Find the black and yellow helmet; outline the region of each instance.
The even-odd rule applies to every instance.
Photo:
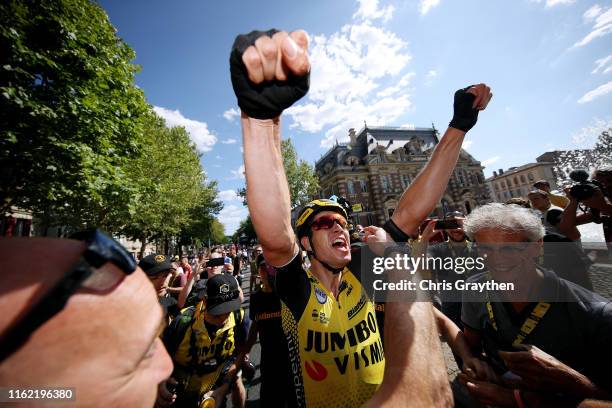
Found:
[[[327,199],[317,199],[306,204],[301,210],[295,222],[295,227],[298,237],[299,238],[308,235],[311,224],[317,214],[323,211],[332,211],[338,213],[348,220],[347,212],[343,206],[335,201]]]

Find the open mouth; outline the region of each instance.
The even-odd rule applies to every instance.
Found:
[[[348,245],[346,239],[343,237],[337,237],[332,243],[332,245],[335,249],[348,250]]]

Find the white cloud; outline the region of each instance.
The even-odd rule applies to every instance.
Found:
[[[233,138],[229,138],[229,139],[224,140],[220,143],[225,144],[236,144],[237,142],[237,140]]]
[[[612,127],[612,119],[605,120],[597,118],[594,118],[592,123],[585,127],[579,130],[572,135],[572,142],[580,148],[589,148],[593,146],[602,132]]]
[[[426,75],[425,85],[429,86],[433,84],[434,82],[434,81],[438,75],[438,72],[434,69],[430,70],[429,70]]]
[[[224,191],[220,191],[218,195],[221,200],[224,201],[232,201],[241,200],[241,199],[237,194],[235,190],[222,190]]]
[[[408,129],[412,130],[416,129],[416,126],[412,123],[406,123],[402,125],[400,125],[400,128]]]
[[[608,34],[612,33],[612,7],[611,7],[604,11],[600,9],[593,9],[593,7],[583,15],[586,21],[591,21],[594,19],[594,24],[589,33],[581,40],[575,43],[572,47],[580,47],[588,44],[597,38],[605,36]]]
[[[378,0],[358,0],[359,4],[359,9],[353,14],[353,18],[356,19],[371,20],[380,18],[384,23],[391,19],[394,11],[394,6],[390,5],[379,9],[378,4]]]
[[[566,4],[564,5],[572,4],[576,1],[574,0],[546,0],[544,5],[548,8],[553,7],[557,5],[561,5]],[[532,2],[539,3],[540,3],[544,0],[532,0]]]
[[[600,69],[602,74],[605,74],[611,71],[612,71],[612,64],[609,63],[612,62],[612,54],[611,54],[606,57],[602,58],[601,58],[595,61],[595,65],[596,65],[595,69],[590,73],[594,74],[599,73]]]
[[[591,22],[592,21],[598,16],[602,13],[602,9],[597,3],[590,8],[583,14],[583,19],[585,23]]]
[[[464,150],[468,150],[473,144],[473,140],[465,140],[462,145],[462,147]]]
[[[180,126],[184,127],[189,134],[196,147],[200,153],[210,151],[217,141],[217,137],[208,129],[207,123],[186,118],[181,114],[179,110],[170,110],[162,107],[154,106],[153,109],[155,113],[164,119],[169,127]]]
[[[234,204],[223,207],[219,214],[218,219],[225,227],[225,231],[226,235],[230,235],[234,233],[239,226],[240,222],[246,218],[248,214],[248,210],[245,206],[232,205]]]
[[[240,116],[240,111],[234,108],[230,108],[223,113],[223,117],[227,120],[231,122],[236,118]]]
[[[345,26],[339,31],[329,36],[317,35],[312,37],[311,56],[312,67],[310,91],[305,101],[284,111],[294,121],[289,126],[309,133],[324,132],[325,137],[321,142],[321,147],[329,147],[337,140],[343,141],[348,140],[348,128],[360,128],[365,120],[369,123],[377,125],[385,125],[397,119],[412,107],[408,85],[415,74],[402,72],[411,59],[406,43],[390,31],[374,26],[368,20],[361,23]]]
[[[495,156],[488,159],[482,161],[481,164],[481,165],[486,167],[487,166],[493,164],[499,160],[500,158],[500,156]]]
[[[240,179],[244,180],[245,178],[244,171],[245,173],[245,166],[243,165],[241,165],[238,169],[234,170],[230,170],[231,177],[230,175],[229,179]]]
[[[597,98],[612,92],[612,81],[609,82],[598,87],[588,92],[584,95],[577,101],[580,105],[591,101]]]
[[[222,158],[220,155],[216,155],[215,158],[219,160],[223,159]]]
[[[419,7],[420,13],[421,15],[425,15],[434,7],[440,4],[440,0],[420,0]]]

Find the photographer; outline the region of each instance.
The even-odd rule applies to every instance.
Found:
[[[605,239],[608,243],[612,242],[612,238],[610,235],[610,216],[612,213],[612,205],[609,199],[612,175],[612,169],[608,168],[599,169],[594,172],[593,181],[589,182],[587,173],[583,170],[574,170],[569,176],[578,183],[564,190],[570,201],[560,218],[559,225],[559,229],[567,229],[573,226],[586,224],[590,222],[594,222],[603,225]],[[582,214],[577,214],[578,208],[582,209]]]
[[[538,180],[533,184],[533,188],[543,191],[546,193],[552,205],[556,206],[563,209],[569,204],[569,199],[562,195],[552,193],[549,182],[545,180]]]
[[[532,207],[540,211],[542,223],[547,231],[563,235],[564,236],[573,241],[580,241],[580,233],[577,228],[577,224],[570,221],[572,220],[566,220],[566,222],[561,222],[562,218],[563,210],[558,207],[552,206],[551,202],[545,191],[539,190],[533,190],[527,195]],[[569,211],[570,203],[565,211]]]

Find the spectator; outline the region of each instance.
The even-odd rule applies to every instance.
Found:
[[[476,243],[489,271],[472,276],[468,282],[512,282],[516,289],[512,292],[484,291],[485,298],[474,291],[464,291],[462,314],[465,337],[477,356],[484,350],[488,360],[499,376],[508,380],[522,377],[520,382],[496,384],[462,378],[470,393],[489,405],[508,406],[515,404],[529,406],[564,406],[569,403],[573,406],[587,398],[608,398],[612,389],[612,380],[603,361],[612,361],[612,304],[595,294],[563,279],[535,264],[532,260],[539,256],[544,229],[536,215],[524,208],[494,203],[477,208],[464,221],[464,230]]]
[[[547,195],[552,205],[564,209],[569,203],[568,198],[562,195],[551,193],[551,190],[549,182],[545,180],[537,180],[533,185],[534,189],[541,190],[539,191],[544,191]]]
[[[274,292],[268,278],[268,269],[262,254],[259,254],[256,260],[257,271],[262,283],[261,289],[252,294],[250,301],[249,316],[252,322],[245,351],[250,351],[259,334],[261,349],[261,359],[260,368],[261,376],[260,399],[260,407],[274,407],[295,406],[295,399],[290,391],[292,385],[288,383],[289,376],[288,372],[289,362],[286,353],[279,353],[279,350],[286,350],[287,347],[281,325],[281,300]]]
[[[168,406],[175,400],[173,407],[197,407],[203,399],[211,397],[218,401],[225,398],[225,393],[231,392],[233,407],[244,407],[246,394],[239,371],[234,361],[241,361],[240,348],[244,346],[250,322],[241,308],[237,281],[227,274],[216,274],[207,281],[205,300],[200,301],[197,306],[186,309],[166,330],[163,337],[164,343],[175,365],[171,379],[161,384],[157,404],[161,406]],[[171,393],[167,386],[176,384],[176,394]]]
[[[174,267],[167,256],[160,254],[152,254],[145,257],[140,261],[139,266],[145,273],[153,285],[158,297],[159,301],[167,315],[171,319],[178,315],[180,311],[177,300],[171,296],[168,290],[169,285],[172,275],[175,271]]]
[[[258,270],[256,262],[259,255],[262,254],[262,249],[260,245],[257,245],[252,252],[252,260],[250,264],[250,274],[249,293],[253,294],[253,288],[258,286],[258,281],[259,275],[257,272]]]
[[[0,286],[3,292],[0,303],[0,383],[4,387],[45,389],[58,387],[72,387],[76,398],[71,404],[82,406],[126,407],[152,407],[156,397],[157,385],[170,375],[173,366],[165,349],[158,338],[162,313],[155,291],[146,276],[123,247],[105,235],[98,232],[79,237],[85,242],[69,239],[31,238],[0,239]],[[18,263],[21,268],[13,268]]]
[[[464,218],[463,213],[454,211],[446,214],[445,220],[456,220],[459,228],[443,230],[446,234],[448,238],[446,241],[429,246],[427,253],[429,257],[444,259],[475,259],[477,256],[476,250],[465,234],[462,227]],[[462,327],[461,322],[461,294],[457,291],[453,291],[443,290],[438,293],[441,311],[455,323],[458,327]],[[435,282],[448,282],[454,285],[457,280],[470,276],[471,270],[465,269],[461,269],[449,270],[440,268],[434,263],[435,268],[432,272],[432,277]],[[437,233],[435,229],[436,220],[432,220],[428,224],[423,233],[421,239],[427,249],[427,243],[431,237]],[[472,260],[471,265],[476,265]],[[467,261],[461,261],[463,265]]]
[[[573,241],[580,241],[580,234],[575,223],[562,222],[562,216],[564,211],[561,208],[552,206],[547,193],[541,190],[532,190],[528,195],[532,207],[541,212],[541,220],[546,230],[552,232],[563,235]],[[566,208],[566,211],[571,211],[571,209]]]

